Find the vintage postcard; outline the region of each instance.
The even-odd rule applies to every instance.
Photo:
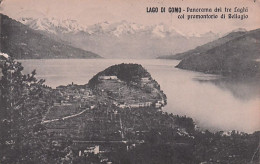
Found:
[[[260,164],[260,14],[260,0],[255,0],[0,0],[0,164],[160,164]]]

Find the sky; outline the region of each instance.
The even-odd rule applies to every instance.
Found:
[[[237,28],[245,28],[249,30],[259,28],[260,26],[260,4],[259,0],[3,0],[0,7],[0,12],[5,14],[15,19],[22,17],[32,17],[36,18],[41,17],[53,17],[59,19],[70,19],[77,20],[80,24],[89,25],[106,21],[112,23],[124,20],[129,22],[147,25],[152,25],[162,23],[173,26],[178,30],[184,33],[204,33],[210,31],[225,33]],[[180,7],[185,10],[189,7],[192,8],[199,8],[206,7],[211,8],[222,7],[222,11],[226,7],[232,8],[232,10],[236,7],[242,8],[243,7],[248,7],[248,13],[240,13],[249,15],[247,20],[230,20],[226,19],[210,20],[195,20],[177,19],[178,13],[169,13],[167,10],[170,7]],[[166,7],[166,12],[164,13],[147,13],[147,7]],[[188,13],[191,14],[199,14],[197,13]],[[184,16],[188,16],[186,12]]]

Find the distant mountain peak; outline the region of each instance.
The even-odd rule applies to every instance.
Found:
[[[201,34],[200,37],[211,37],[218,38],[219,36],[219,34],[217,33],[212,32],[214,31],[208,31],[208,32]]]
[[[244,28],[239,28],[232,30],[232,32],[244,32],[248,31]]]
[[[172,37],[185,37],[187,36],[180,31],[178,30],[173,26],[171,26],[161,23],[160,24],[152,26],[152,34],[154,34],[154,36],[163,38],[168,36],[169,38],[169,36]]]
[[[45,17],[41,18],[23,17],[22,17],[17,20],[35,30],[45,31],[47,32],[56,34],[60,32],[63,33],[76,33],[80,31],[84,31],[84,26],[79,25],[77,21],[76,20],[66,19],[57,19],[52,17],[50,18]]]
[[[142,30],[146,29],[145,28],[144,26],[134,23],[130,23],[124,20],[125,21],[122,21],[118,23],[116,23],[114,28],[111,31],[111,33],[118,37],[121,35],[128,34],[134,34],[141,31]]]

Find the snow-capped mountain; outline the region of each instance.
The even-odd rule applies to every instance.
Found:
[[[160,24],[152,26],[146,26],[134,23],[130,23],[126,21],[124,21],[113,23],[104,22],[95,24],[90,26],[87,26],[79,24],[76,20],[64,19],[66,20],[60,20],[53,18],[20,18],[17,20],[26,25],[27,25],[33,29],[47,32],[55,34],[62,33],[74,33],[85,32],[86,34],[93,35],[113,35],[117,37],[119,37],[122,35],[131,35],[136,34],[142,32],[150,33],[155,37],[159,37],[163,38],[167,36],[179,36],[186,37],[184,34],[174,28],[175,27],[164,25],[166,24]]]
[[[152,34],[154,34],[154,36],[158,36],[162,38],[164,38],[168,36],[171,37],[187,37],[187,36],[178,30],[176,29],[172,26],[168,26],[164,24],[158,24],[160,25],[156,25],[152,27]]]
[[[76,22],[78,21],[68,19],[64,20],[60,20],[53,18],[36,18],[38,19],[30,18],[21,18],[17,21],[19,21],[24,24],[35,30],[45,31],[51,33],[57,34],[58,33],[68,33],[73,32],[71,33],[76,33],[80,31],[84,31],[85,30],[83,26],[81,26]]]
[[[55,38],[63,40],[70,43],[71,45],[85,50],[89,50],[107,58],[155,58],[159,56],[173,54],[180,52],[186,51],[213,40],[219,37],[218,35],[213,32],[209,32],[205,34],[199,34],[192,35],[184,34],[173,26],[170,26],[165,24],[145,25],[123,21],[113,23],[105,22],[97,23],[93,25],[84,25],[74,20],[66,19],[62,20],[58,20],[54,18],[41,17],[37,18],[25,17],[27,18],[20,18],[17,20],[33,29],[40,31]]]
[[[140,25],[135,23],[131,23],[124,21],[120,21],[122,22],[113,23],[111,24],[107,22],[98,23],[90,26],[86,28],[85,32],[91,35],[102,35],[106,34],[109,35],[113,35],[117,37],[119,37],[122,35],[129,35],[136,34],[136,33],[148,30],[148,28],[142,25]]]
[[[84,32],[90,35],[101,35],[108,34],[113,35],[119,37],[122,35],[131,35],[139,33],[149,33],[156,37],[162,38],[169,37],[184,37],[188,38],[195,37],[219,37],[219,35],[211,31],[203,34],[184,34],[172,26],[169,26],[162,23],[157,25],[150,26],[146,26],[138,24],[125,21],[116,22],[116,23],[103,22],[88,26],[82,25],[75,20],[66,19],[62,20],[51,18],[44,17],[36,18],[24,17],[17,20],[35,30],[46,31],[53,34],[62,33],[74,33]]]

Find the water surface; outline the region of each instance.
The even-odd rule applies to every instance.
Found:
[[[260,93],[259,82],[241,82],[233,80],[228,80],[220,76],[206,74],[174,68],[180,61],[172,60],[160,60],[156,59],[152,60],[140,60],[118,59],[54,59],[52,60],[23,60],[21,61],[24,67],[24,73],[29,73],[35,68],[38,76],[36,77],[46,79],[46,84],[54,88],[60,85],[66,85],[71,83],[80,84],[85,84],[97,73],[114,64],[127,63],[136,63],[141,64],[150,72],[152,76],[160,85],[162,89],[167,96],[168,100],[168,105],[163,109],[166,111],[175,114],[191,116],[201,128],[207,128],[211,130],[237,130],[247,132],[252,132],[260,129]]]

